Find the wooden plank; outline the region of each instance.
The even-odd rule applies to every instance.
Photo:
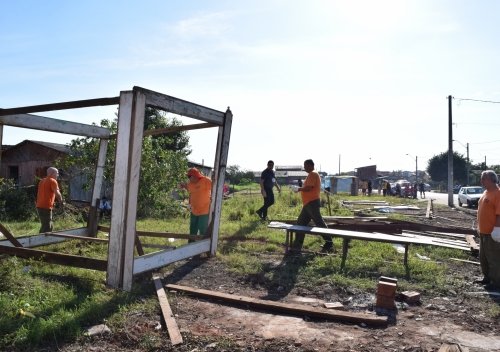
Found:
[[[430,240],[416,239],[393,235],[378,233],[371,233],[351,231],[304,226],[283,224],[283,223],[272,222],[267,226],[270,228],[285,229],[297,232],[316,235],[330,235],[336,237],[351,239],[361,240],[382,242],[402,244],[432,244]]]
[[[133,92],[121,92],[118,122],[118,137],[116,143],[115,169],[113,191],[113,210],[111,214],[111,223],[109,236],[108,257],[107,284],[112,287],[118,288],[122,285],[123,262],[123,255],[125,239],[126,219],[126,205],[127,199],[126,195],[128,188],[129,150],[129,145],[133,100]]]
[[[98,138],[106,138],[110,135],[110,131],[106,128],[92,125],[88,125],[69,121],[28,114],[15,114],[17,115],[0,116],[0,124],[31,129],[75,135]]]
[[[151,237],[166,238],[183,239],[198,240],[210,238],[209,234],[205,236],[193,235],[183,234],[167,232],[160,232],[144,231],[136,230],[136,235],[137,235],[141,237]],[[110,227],[99,225],[98,230],[109,233],[110,229]]]
[[[215,255],[217,248],[220,222],[222,207],[224,182],[226,170],[228,155],[232,122],[233,115],[230,109],[228,108],[224,117],[224,125],[219,128],[216,155],[216,159],[214,167],[216,171],[215,178],[216,181],[212,188],[213,193],[212,194],[211,212],[209,221],[212,225],[212,239],[210,251],[211,256]]]
[[[24,247],[30,248],[63,242],[67,240],[65,238],[55,237],[48,237],[42,234],[36,235],[20,236],[16,238],[21,244]],[[81,227],[83,228],[69,229],[59,231],[55,231],[52,233],[62,233],[62,232],[79,236],[88,236],[87,227]],[[13,246],[11,242],[7,240],[0,241],[0,245],[5,246]]]
[[[126,227],[124,252],[123,289],[129,292],[132,288],[134,257],[134,247],[137,239],[136,232],[137,205],[142,153],[142,148],[146,103],[146,97],[142,92],[134,91],[134,101],[132,113],[131,127],[129,143],[129,157],[130,159],[128,171],[129,175],[128,180],[126,218]]]
[[[104,170],[105,166],[108,143],[108,139],[101,139],[99,145],[99,150],[97,162],[95,169],[95,175],[92,194],[91,206],[95,206],[96,207],[89,212],[89,219],[87,223],[88,228],[93,237],[97,235],[98,217],[98,206],[97,202],[101,196],[102,189],[104,177]]]
[[[107,239],[91,237],[83,236],[79,236],[61,233],[57,233],[49,232],[48,233],[44,233],[42,234],[48,237],[60,237],[69,239],[80,240],[91,242],[106,243],[110,240]]]
[[[140,87],[134,86],[132,90],[142,92],[146,97],[146,104],[149,106],[158,108],[169,112],[215,124],[221,126],[224,122],[224,113],[213,109],[209,108],[190,102],[163,94],[149,90]]]
[[[432,216],[432,205],[433,207],[432,199],[428,199],[428,201],[426,213],[426,218],[431,218]]]
[[[167,329],[172,345],[177,345],[183,343],[183,339],[179,329],[168,301],[167,297],[160,278],[157,274],[153,275],[153,279],[155,286],[163,317],[165,321]]]
[[[17,114],[26,114],[36,112],[40,112],[60,110],[73,109],[80,108],[101,106],[116,105],[119,103],[119,97],[112,97],[108,98],[102,98],[90,99],[74,101],[55,103],[12,108],[0,109],[0,116],[12,115]]]
[[[465,238],[468,245],[470,246],[471,250],[478,251],[480,247],[479,246],[474,239],[474,236],[470,235],[465,236]]]
[[[0,232],[16,247],[23,247],[22,245],[14,236],[4,225],[0,223]]]
[[[404,245],[409,244],[432,245],[449,248],[465,250],[471,250],[467,247],[460,246],[439,242],[433,242],[432,239],[408,237],[382,233],[370,233],[366,232],[350,231],[335,229],[293,225],[276,222],[272,222],[267,226],[270,228],[283,229],[296,232],[315,235],[329,235],[346,239],[362,240],[389,243],[400,244]]]
[[[171,127],[144,131],[144,136],[152,136],[156,135],[167,134],[182,131],[194,130],[199,129],[209,128],[213,127],[217,127],[217,125],[209,123],[200,123],[198,124],[192,124],[188,125]]]
[[[386,317],[354,312],[338,311],[334,311],[294,304],[270,301],[254,298],[236,295],[227,294],[201,289],[197,289],[179,285],[169,284],[165,286],[169,289],[183,292],[200,297],[219,300],[229,303],[241,305],[258,309],[262,309],[296,315],[324,319],[328,319],[351,323],[364,323],[373,326],[387,326],[388,318]]]
[[[23,258],[34,259],[41,260],[48,263],[58,264],[75,267],[91,269],[96,270],[105,271],[107,266],[107,260],[96,259],[68,254],[57,253],[46,251],[27,248],[0,246],[0,253],[6,254]]]
[[[203,253],[208,252],[210,248],[210,240],[202,240],[182,246],[173,250],[168,249],[148,254],[134,258],[133,273],[135,275],[162,267],[180,260],[188,258]]]
[[[458,258],[449,258],[450,260],[466,263],[477,265],[480,265],[480,262],[473,261],[460,259]]]

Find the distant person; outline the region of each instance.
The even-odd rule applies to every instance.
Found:
[[[297,183],[298,185],[298,187],[302,187],[303,185],[302,179],[298,179]]]
[[[492,288],[500,288],[500,191],[498,187],[498,177],[494,170],[486,170],[481,173],[481,184],[485,190],[479,201],[477,216],[478,229],[480,240],[480,250],[479,257],[481,269],[484,277],[478,282],[483,284],[488,285]]]
[[[38,185],[36,204],[37,210],[41,225],[39,233],[52,232],[53,228],[53,223],[52,219],[53,213],[52,211],[56,200],[62,204],[64,203],[57,180],[59,173],[57,168],[53,167],[49,167],[47,170],[47,176],[40,181]]]
[[[422,181],[419,185],[420,196],[422,199],[425,198],[425,186],[423,182]]]
[[[103,215],[111,215],[111,204],[110,199],[109,201],[105,195],[102,199],[101,199],[99,208],[100,212],[100,216],[102,219]]]
[[[385,186],[386,192],[387,195],[392,195],[392,188],[390,183],[387,179],[386,182]]]
[[[314,162],[310,159],[304,160],[304,169],[308,174],[302,187],[298,188],[298,192],[300,192],[303,204],[302,209],[297,220],[297,225],[308,226],[310,221],[313,220],[316,227],[328,228],[322,217],[320,211],[320,198],[321,180],[319,174],[314,169]],[[291,251],[299,252],[302,248],[305,236],[303,233],[296,233],[294,242],[291,247]],[[332,237],[328,235],[322,235],[325,242],[322,248],[322,252],[331,252],[333,249]]]
[[[398,183],[396,183],[395,190],[397,196],[399,197],[403,196],[402,195],[401,185]]]
[[[264,202],[263,206],[256,211],[257,215],[263,220],[267,218],[268,208],[274,204],[275,200],[273,190],[273,188],[275,185],[279,192],[281,192],[281,188],[277,182],[273,168],[274,168],[274,162],[270,159],[267,164],[267,168],[263,170],[261,174],[260,185],[262,197]]]
[[[371,196],[372,192],[372,181],[370,180],[368,180],[367,185],[368,196]]]
[[[191,214],[190,215],[190,226],[189,235],[205,235],[208,227],[208,221],[209,217],[211,193],[212,181],[207,177],[201,174],[201,172],[195,167],[189,169],[187,173],[188,181],[187,183],[181,184],[181,188],[185,188],[189,193],[189,201]]]
[[[364,179],[361,183],[361,187],[362,193],[363,196],[367,196],[366,195],[367,184],[365,180]]]
[[[418,190],[417,186],[418,186],[416,182],[413,184],[412,191],[412,195],[413,199],[417,199],[417,193],[418,195],[417,188]]]

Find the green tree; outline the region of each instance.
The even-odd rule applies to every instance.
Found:
[[[432,180],[438,182],[447,182],[448,178],[448,153],[447,151],[440,154],[434,156],[430,159],[428,163],[427,170]],[[455,152],[453,154],[453,169],[454,181],[455,181],[461,184],[465,184],[467,179],[467,162],[463,155]]]
[[[254,179],[254,175],[252,171],[244,170],[240,169],[240,165],[232,165],[227,167],[226,172],[226,180],[233,184],[233,185],[246,184],[250,183]]]
[[[180,180],[184,177],[187,167],[187,157],[190,153],[189,144],[189,138],[184,130],[164,134],[144,137],[142,145],[141,172],[139,183],[137,216],[161,217],[173,215],[180,211],[180,207],[174,199],[170,196],[176,188]],[[85,187],[89,188],[93,183],[95,168],[99,146],[99,140],[94,138],[76,138],[70,144],[71,154],[58,166],[65,170],[70,178],[83,173],[88,181]],[[144,130],[174,127],[182,126],[181,122],[174,118],[168,118],[167,114],[155,109],[147,108],[145,114]],[[105,182],[111,185],[114,175],[114,161],[116,146],[116,139],[110,139],[107,152],[104,173]],[[117,132],[117,119],[111,120],[103,119],[100,126],[110,129],[113,134]]]

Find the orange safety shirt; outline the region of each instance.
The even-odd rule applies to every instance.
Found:
[[[479,201],[477,216],[478,227],[479,233],[484,234],[491,234],[495,226],[496,220],[496,216],[500,216],[500,191],[497,187],[496,189],[491,191],[485,190]]]
[[[313,188],[312,189],[306,192],[301,191],[301,194],[303,205],[305,205],[314,200],[316,200],[320,198],[320,194],[321,182],[319,174],[315,171],[311,171],[308,175],[304,182],[303,187],[311,186]]]
[[[201,215],[205,215],[209,213],[210,207],[211,189],[212,181],[207,177],[203,176],[196,183],[190,182],[185,186],[190,194],[190,200],[191,210],[192,214],[197,216]]]
[[[40,181],[38,186],[36,206],[37,208],[48,209],[52,209],[54,205],[56,191],[59,191],[58,183],[56,179],[49,177],[45,177]]]

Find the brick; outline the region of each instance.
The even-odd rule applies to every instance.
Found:
[[[377,295],[392,297],[394,298],[396,294],[397,285],[393,283],[385,282],[381,282],[379,281],[377,288]]]
[[[325,308],[339,310],[345,310],[345,308],[343,304],[339,302],[325,302],[324,305]]]
[[[390,309],[394,309],[395,307],[395,302],[393,297],[390,297],[381,295],[377,295],[376,300],[376,307]]]
[[[420,293],[415,291],[405,291],[401,293],[401,296],[402,300],[408,303],[416,303],[420,301]]]
[[[397,285],[397,280],[398,279],[389,277],[383,276],[382,276],[379,278],[379,282],[386,282],[393,283]]]

